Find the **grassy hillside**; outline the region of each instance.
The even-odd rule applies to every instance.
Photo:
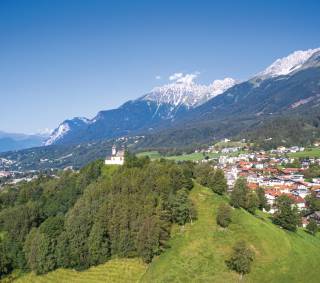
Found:
[[[260,215],[261,219],[257,218],[242,210],[233,210],[233,223],[226,231],[216,226],[215,219],[215,211],[219,203],[226,200],[213,194],[207,189],[198,186],[190,193],[198,209],[199,219],[195,223],[187,225],[184,229],[176,231],[170,243],[172,248],[155,260],[142,278],[141,282],[238,282],[239,276],[235,273],[228,270],[225,264],[234,243],[241,239],[245,239],[255,251],[256,257],[251,273],[243,278],[242,282],[318,282],[318,275],[317,266],[320,259],[320,239],[311,236],[301,230],[296,234],[287,232],[273,225],[264,215]]]
[[[241,282],[276,282],[280,283],[293,282],[318,282],[318,264],[320,260],[320,237],[314,237],[301,230],[296,233],[287,232],[272,224],[265,214],[259,214],[257,218],[242,210],[233,210],[233,223],[225,231],[215,224],[215,212],[218,204],[227,200],[223,197],[215,195],[208,189],[197,185],[191,192],[191,196],[198,210],[198,220],[191,224],[187,224],[184,228],[174,227],[172,238],[169,243],[171,247],[151,263],[148,268],[138,260],[112,260],[107,263],[80,273],[69,270],[59,270],[44,276],[27,275],[15,282],[57,282],[61,283],[68,282],[161,282],[238,282],[239,275],[226,269],[225,261],[229,256],[233,244],[240,239],[245,239],[255,251],[256,258],[253,264],[251,273],[243,278]]]

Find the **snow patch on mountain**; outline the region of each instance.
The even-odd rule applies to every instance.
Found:
[[[54,144],[55,142],[59,140],[69,132],[75,126],[77,126],[83,124],[88,124],[92,121],[84,117],[77,117],[73,119],[65,121],[58,126],[51,134],[49,138],[45,141],[44,145],[47,146]]]
[[[257,77],[274,77],[282,75],[287,75],[298,69],[315,53],[319,51],[320,51],[320,47],[316,49],[310,49],[303,51],[299,50],[292,53],[286,57],[285,57],[278,59],[262,72],[258,73]]]
[[[58,128],[56,128],[49,138],[49,139],[45,141],[45,146],[48,146],[54,144],[55,142],[56,141],[63,137],[64,135],[70,131],[70,127],[68,123],[63,123],[59,125]]]
[[[222,93],[237,83],[234,79],[230,78],[226,78],[221,80],[214,80],[211,84],[207,85],[196,84],[193,80],[197,77],[197,73],[191,74],[176,73],[169,77],[169,79],[174,82],[166,85],[153,88],[150,93],[147,94],[140,99],[157,102],[157,104],[170,104],[176,107],[182,105],[189,107],[189,108],[198,106],[212,98]]]

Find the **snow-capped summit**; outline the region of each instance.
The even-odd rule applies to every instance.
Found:
[[[214,80],[209,86],[210,89],[212,94],[215,96],[220,94],[224,92],[228,89],[232,87],[233,86],[238,83],[235,79],[227,77],[227,78],[220,80]]]
[[[70,130],[70,127],[68,123],[64,122],[63,122],[55,129],[48,139],[48,140],[45,141],[44,145],[47,146],[54,144],[56,140],[60,139],[64,135]]]
[[[101,111],[91,120],[84,118],[75,118],[64,122],[56,129],[44,145],[59,144],[72,144],[94,140],[100,140],[131,135],[144,131],[148,133],[159,127],[168,127],[177,125],[181,122],[205,119],[211,119],[229,117],[239,117],[236,115],[257,115],[257,117],[263,114],[275,113],[287,105],[289,109],[308,103],[318,98],[319,88],[320,48],[303,51],[297,51],[284,58],[277,60],[261,73],[242,83],[230,78],[215,81],[207,85],[195,83],[198,73],[185,74],[181,73],[175,73],[169,77],[169,83],[154,88],[148,93],[137,99],[128,101],[116,109]],[[299,89],[295,87],[300,81],[305,82]],[[309,71],[299,73],[305,70]],[[200,106],[198,109],[193,109]]]
[[[237,83],[233,78],[227,78],[220,80],[216,80],[208,85],[195,84],[194,80],[199,73],[187,74],[177,73],[169,77],[170,83],[160,87],[156,87],[149,93],[136,100],[126,102],[118,108],[110,111],[100,111],[94,119],[80,118],[76,118],[64,121],[54,130],[49,138],[45,141],[44,145],[49,145],[65,143],[71,143],[76,140],[87,139],[81,134],[90,131],[90,135],[94,135],[97,138],[104,138],[121,132],[122,134],[130,132],[131,128],[144,127],[149,123],[155,123],[166,120],[174,120],[177,116],[191,108],[195,107],[222,93]],[[109,131],[102,131],[103,128],[109,129]],[[145,118],[141,119],[142,115]]]
[[[298,69],[315,53],[319,51],[320,51],[320,47],[316,49],[310,49],[303,51],[296,51],[285,57],[278,59],[267,68],[263,71],[256,76],[261,77],[274,77],[282,75],[287,75]]]
[[[189,108],[198,106],[210,99],[222,93],[228,89],[236,84],[236,80],[230,78],[226,78],[222,80],[217,80],[213,81],[210,85],[206,85],[196,84],[194,81],[197,75],[193,74],[189,74],[183,75],[182,73],[178,73],[171,76],[170,79],[175,81],[174,82],[166,85],[153,88],[151,92],[142,97],[143,100],[153,101],[159,104],[170,104],[176,107],[180,105],[183,105]]]

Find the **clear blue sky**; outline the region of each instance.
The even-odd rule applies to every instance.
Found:
[[[127,100],[136,98],[149,91],[152,87],[166,83],[169,75],[176,72],[200,72],[198,83],[208,83],[213,80],[229,76],[239,79],[245,79],[263,69],[275,59],[286,55],[295,50],[320,47],[320,1],[316,0],[239,1],[163,0],[136,1],[54,0],[21,1],[11,0],[0,0],[0,130],[15,132],[33,132],[47,127],[53,128],[64,119],[79,116],[93,117],[99,110],[117,107]],[[161,80],[157,80],[155,76],[161,76]]]

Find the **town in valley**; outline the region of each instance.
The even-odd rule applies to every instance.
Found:
[[[239,141],[233,141],[229,139],[224,139],[210,146],[197,148],[192,154],[181,154],[173,156],[160,156],[180,162],[187,160],[196,163],[208,163],[215,169],[219,168],[223,170],[228,184],[228,192],[231,193],[237,179],[242,178],[246,180],[248,188],[252,191],[256,191],[259,188],[263,188],[269,207],[266,213],[273,214],[276,210],[276,201],[279,196],[286,195],[293,201],[293,205],[297,207],[300,213],[302,227],[306,227],[310,219],[314,219],[320,226],[320,211],[314,211],[310,212],[308,208],[308,197],[312,196],[320,200],[320,142],[315,142],[312,147],[292,146],[288,147],[282,146],[269,150],[254,150],[252,144],[243,139]],[[10,168],[15,161],[2,158],[0,161],[0,187],[6,185],[13,185],[23,182],[29,182],[37,178],[42,174],[50,176],[55,176],[59,169],[48,169],[44,171],[31,170],[29,171],[11,171],[5,168]],[[123,145],[119,148],[114,144],[110,155],[105,158],[105,165],[123,165],[125,158],[125,150]],[[154,152],[142,152],[137,155],[148,156],[155,159],[160,157],[158,153],[153,157]],[[67,166],[63,169],[75,171],[72,166]],[[124,137],[116,140],[122,142],[129,140]]]

